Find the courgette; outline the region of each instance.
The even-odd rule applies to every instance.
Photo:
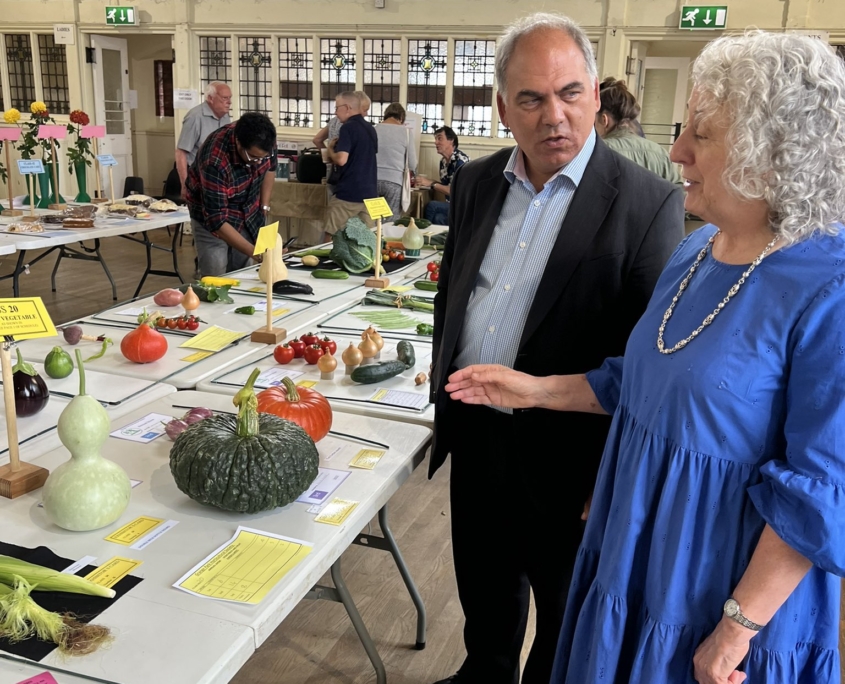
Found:
[[[413,346],[408,340],[402,340],[397,345],[397,356],[399,360],[405,364],[406,368],[412,368],[415,364],[415,351]]]
[[[312,249],[294,253],[292,256],[299,257],[309,256],[322,257],[329,257],[331,251],[330,247],[325,249]]]
[[[312,277],[323,279],[348,279],[350,275],[346,271],[323,269],[316,269],[311,272]]]
[[[213,276],[203,276],[200,282],[207,287],[221,287],[225,286],[236,287],[240,286],[240,280],[232,278]]]
[[[354,369],[350,376],[351,381],[363,384],[372,384],[382,382],[398,375],[405,371],[407,368],[406,364],[401,361],[387,361],[374,364],[361,365]]]
[[[438,283],[426,280],[419,280],[414,282],[414,287],[421,290],[428,291],[437,291],[438,287]]]

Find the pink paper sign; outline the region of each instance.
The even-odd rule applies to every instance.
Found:
[[[86,125],[81,127],[80,137],[85,138],[104,138],[106,133],[105,129],[105,125]]]
[[[58,683],[51,673],[45,671],[32,677],[17,683],[20,684],[58,684]]]
[[[40,125],[38,130],[37,139],[65,139],[67,132],[66,126],[60,125]]]
[[[15,141],[19,140],[22,131],[18,128],[0,128],[0,141]]]

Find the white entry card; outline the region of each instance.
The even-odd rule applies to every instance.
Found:
[[[282,380],[285,376],[294,381],[305,373],[296,370],[273,367],[261,372],[254,384],[257,388],[268,388],[282,385]]]
[[[302,503],[316,505],[320,505],[324,504],[345,479],[350,475],[350,471],[343,471],[325,468],[318,468],[318,475],[305,492],[296,501]]]
[[[148,443],[159,437],[165,433],[165,424],[173,420],[173,416],[155,413],[151,413],[111,433],[110,436],[131,441],[143,443]]]

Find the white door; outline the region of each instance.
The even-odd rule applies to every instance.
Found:
[[[91,44],[95,51],[93,70],[93,80],[96,110],[96,124],[106,126],[106,137],[99,140],[99,154],[112,154],[117,162],[117,166],[111,167],[114,185],[114,198],[122,197],[125,177],[133,175],[132,143],[130,119],[127,39],[95,35],[91,35]],[[102,167],[101,172],[101,182],[106,197],[111,197],[108,168]]]

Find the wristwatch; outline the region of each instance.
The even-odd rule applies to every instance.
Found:
[[[735,599],[731,597],[724,603],[723,610],[724,615],[745,627],[754,631],[760,631],[764,626],[751,621],[743,615],[739,604]]]
[[[261,207],[262,211],[267,212],[269,212],[271,209],[272,208],[268,205],[262,205]]]
[[[430,186],[430,189],[435,190],[436,190],[437,181],[433,181]]]

